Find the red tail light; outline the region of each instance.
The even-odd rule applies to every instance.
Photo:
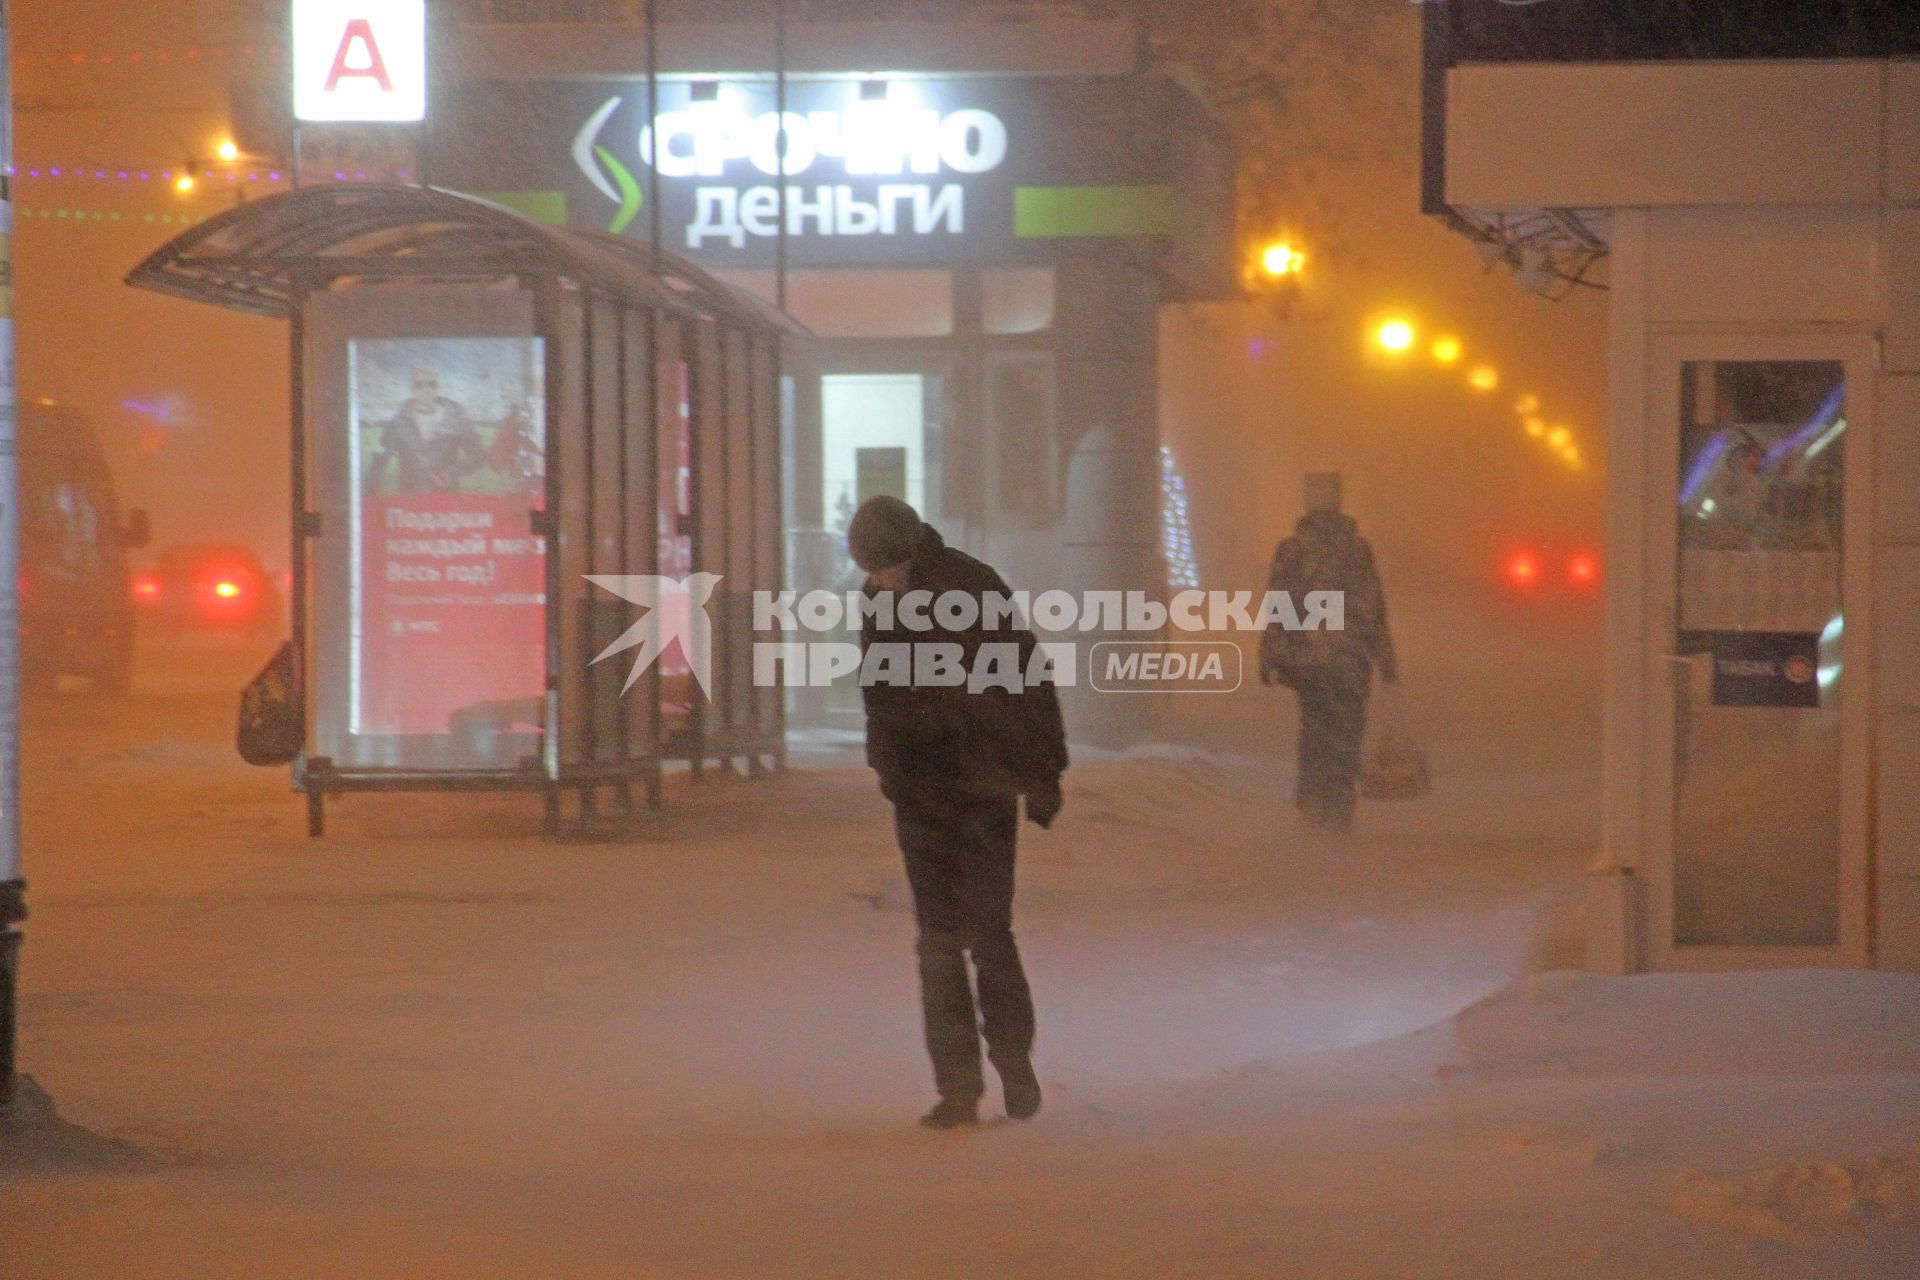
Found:
[[[223,578],[214,582],[212,589],[214,595],[221,600],[238,600],[243,594],[243,588],[238,582],[230,578]]]
[[[1506,567],[1506,576],[1511,585],[1521,588],[1530,588],[1536,584],[1540,575],[1540,566],[1538,558],[1531,552],[1522,551],[1514,554],[1508,561]]]
[[[1596,556],[1584,553],[1574,555],[1569,561],[1567,567],[1567,576],[1575,586],[1584,587],[1593,585],[1599,578],[1599,565]]]
[[[132,593],[136,603],[149,604],[157,603],[162,593],[162,585],[158,578],[148,573],[136,577],[132,584]]]

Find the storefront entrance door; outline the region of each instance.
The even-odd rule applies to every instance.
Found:
[[[1685,335],[1657,341],[1649,410],[1649,657],[1649,901],[1652,959],[1660,967],[1866,962],[1866,641],[1848,611],[1866,592],[1868,363],[1852,343],[1826,338]]]
[[[860,502],[884,494],[900,498],[925,512],[926,379],[915,373],[879,374],[829,374],[822,378],[822,455],[823,507],[829,527],[842,534]]]

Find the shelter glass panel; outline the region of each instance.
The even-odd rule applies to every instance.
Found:
[[[694,437],[693,466],[695,533],[694,560],[698,572],[724,575],[729,510],[726,481],[728,462],[727,416],[723,334],[717,325],[704,321],[695,327],[696,348],[692,408]],[[732,655],[724,643],[712,646],[709,694],[696,703],[696,723],[707,736],[728,720],[726,704],[730,693]],[[724,594],[724,580],[716,588]]]
[[[773,341],[757,340],[752,343],[752,383],[755,389],[754,410],[756,451],[754,457],[754,501],[757,514],[754,543],[753,574],[756,589],[777,592],[784,585],[785,517],[790,508],[785,505],[781,443],[788,436],[787,387],[779,376],[778,348]],[[779,687],[756,688],[755,731],[770,738],[781,730],[783,697]],[[776,640],[782,637],[769,635],[755,639]]]
[[[590,680],[589,665],[595,653],[590,617],[594,588],[585,577],[591,570],[590,440],[587,434],[589,399],[587,335],[587,299],[579,290],[562,285],[552,288],[552,331],[555,343],[555,413],[558,429],[553,443],[560,482],[555,497],[557,572],[552,580],[559,601],[558,638],[559,768],[576,768],[591,761]]]
[[[753,489],[755,454],[754,384],[749,340],[745,334],[735,329],[725,334],[724,355],[727,390],[726,419],[726,506],[728,517],[724,532],[727,672],[727,724],[744,732],[752,727],[752,593],[758,584],[754,572],[754,554],[759,524],[770,516],[758,506]]]
[[[687,325],[676,321],[660,323],[656,335],[656,389],[659,397],[658,484],[658,539],[659,575],[672,580],[684,580],[693,572],[694,550],[693,432],[691,412],[692,382]],[[686,733],[692,727],[696,695],[688,656],[677,640],[666,645],[656,666],[660,673],[660,708],[663,741]],[[670,615],[663,621],[668,635],[684,620],[671,616],[671,611],[686,609],[686,597],[679,595],[662,601]]]
[[[621,402],[623,369],[622,308],[602,296],[594,298],[589,309],[590,397],[586,451],[590,459],[588,524],[591,531],[590,572],[596,575],[626,576],[629,572],[625,534],[624,454],[628,442]],[[590,590],[588,675],[593,757],[601,763],[618,763],[627,757],[622,689],[633,659],[630,653],[599,659],[631,624],[632,607],[615,593],[597,587]]]
[[[657,432],[655,382],[652,364],[651,331],[656,320],[647,310],[631,309],[626,312],[623,334],[623,430],[626,442],[623,452],[626,573],[655,575],[660,572],[659,537],[660,500],[659,471],[659,440],[667,425],[664,416]],[[623,699],[631,759],[658,756],[656,737],[659,715],[659,661],[648,667]]]
[[[544,505],[547,416],[543,343],[535,331],[530,293],[510,286],[352,286],[311,296],[306,338],[307,504],[319,520],[310,544],[308,647],[313,684],[310,753],[343,768],[514,770],[540,749],[546,663],[545,546],[531,515]]]

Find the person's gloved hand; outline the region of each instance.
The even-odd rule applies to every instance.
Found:
[[[1047,829],[1063,807],[1064,799],[1057,780],[1029,791],[1026,795],[1026,817],[1043,829]]]

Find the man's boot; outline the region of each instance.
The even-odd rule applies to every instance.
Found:
[[[951,1130],[977,1124],[977,1102],[955,1098],[944,1098],[920,1118],[919,1125],[934,1130]]]
[[[1040,1083],[1029,1058],[1022,1057],[1007,1063],[995,1063],[1002,1081],[1006,1114],[1013,1120],[1027,1120],[1037,1114],[1043,1102]]]

